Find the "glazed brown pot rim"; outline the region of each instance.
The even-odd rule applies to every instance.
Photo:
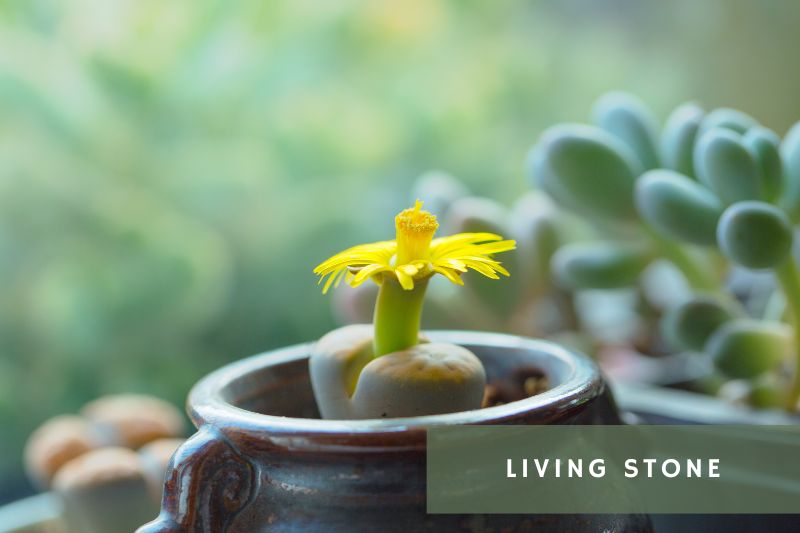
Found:
[[[434,426],[480,424],[530,423],[532,411],[540,411],[542,415],[538,423],[547,423],[549,419],[579,407],[603,393],[605,385],[595,362],[584,354],[570,350],[551,342],[505,334],[469,331],[429,331],[425,333],[433,342],[445,342],[474,347],[536,351],[558,359],[560,364],[566,365],[567,374],[563,381],[546,391],[522,400],[487,408],[446,414],[404,418],[356,420],[328,420],[270,415],[245,410],[227,400],[233,383],[268,367],[308,358],[313,343],[300,344],[252,356],[225,366],[204,377],[192,388],[187,401],[189,414],[197,426],[211,426],[234,440],[243,435],[253,439],[264,439],[279,447],[310,450],[342,444],[351,445],[355,438],[363,447],[372,443],[384,445],[391,441],[417,445],[424,440],[425,429]]]

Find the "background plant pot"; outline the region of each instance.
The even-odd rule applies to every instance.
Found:
[[[735,404],[709,395],[633,382],[612,380],[614,392],[621,411],[625,413],[626,423],[657,424],[721,424],[752,425],[794,425],[800,423],[800,415],[792,415],[780,410],[759,409]]]
[[[775,410],[760,410],[736,405],[707,395],[637,383],[613,381],[613,386],[621,409],[625,414],[626,422],[642,424],[709,424],[760,425],[792,425],[800,422],[800,417]],[[730,533],[745,533],[753,531],[768,531],[776,533],[797,531],[800,523],[800,515],[676,515],[651,515],[656,531],[680,531],[684,533],[703,533],[709,531],[724,531]],[[762,484],[765,480],[760,472],[742,472],[742,483]],[[794,479],[772,480],[777,486],[793,487]],[[753,428],[753,440],[758,440],[757,428]]]
[[[597,356],[597,360],[605,375],[614,382],[621,381],[669,388],[691,390],[701,381],[709,379],[713,376],[713,365],[709,358],[696,353],[683,352],[654,356],[642,354],[635,349],[623,346],[607,347],[599,352]]]
[[[0,533],[57,533],[66,531],[66,525],[63,520],[62,513],[62,503],[56,495],[48,492],[25,498],[4,506],[0,507]]]
[[[481,531],[489,527],[535,528],[547,531],[584,530],[649,531],[648,517],[623,515],[483,516],[426,515],[425,472],[426,426],[459,424],[619,424],[617,409],[596,365],[589,358],[546,342],[505,335],[471,332],[428,332],[430,340],[460,344],[473,351],[483,362],[490,382],[507,381],[522,368],[536,367],[547,373],[552,389],[535,396],[498,406],[466,412],[412,418],[351,421],[319,420],[308,377],[307,361],[310,345],[299,345],[246,359],[213,372],[194,387],[188,401],[190,416],[200,431],[176,452],[167,477],[161,515],[138,533],[202,531],[214,532],[295,531]]]

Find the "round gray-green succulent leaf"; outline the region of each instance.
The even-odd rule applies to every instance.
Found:
[[[785,175],[785,179],[782,193],[780,201],[781,206],[796,219],[800,216],[800,122],[798,122],[787,133],[781,146],[781,154]]]
[[[757,120],[743,112],[735,109],[727,108],[717,108],[708,113],[701,123],[698,138],[706,132],[716,128],[721,128],[729,130],[738,134],[743,135],[750,129],[759,125]]]
[[[538,192],[530,192],[519,199],[512,208],[509,219],[510,236],[517,241],[517,249],[515,253],[517,259],[516,266],[519,270],[514,276],[520,278],[524,294],[537,293],[546,289],[551,280],[550,263],[552,256],[560,245],[562,229],[562,214],[549,198]]]
[[[763,197],[761,170],[755,156],[744,144],[739,134],[724,128],[716,128],[703,133],[695,147],[695,170],[699,180],[709,188],[726,205],[745,200],[757,200]]]
[[[712,334],[705,346],[706,353],[710,354],[717,368],[728,377],[752,379],[773,369],[790,356],[793,342],[792,330],[787,325],[775,322],[760,321],[749,319],[737,319],[725,323]]]
[[[674,307],[667,312],[662,320],[662,330],[666,339],[675,349],[682,350],[702,351],[711,335],[725,323],[736,318],[741,318],[744,314],[741,307],[729,301],[723,301],[714,295],[706,294],[700,294],[695,296],[690,300]]]
[[[576,213],[583,213],[580,203],[573,199],[570,194],[558,180],[548,162],[548,145],[547,140],[563,128],[558,125],[551,128],[544,133],[539,142],[530,149],[526,157],[525,167],[529,182],[532,187],[547,194],[553,201],[563,208]]]
[[[652,251],[643,245],[612,242],[581,242],[564,245],[554,254],[551,267],[557,283],[563,287],[571,290],[623,288],[633,286],[644,269],[653,259]]]
[[[660,167],[660,160],[657,147],[658,123],[657,119],[641,100],[632,94],[621,92],[612,92],[604,95],[597,101],[593,109],[593,121],[597,126],[618,138],[631,149],[638,159],[642,168],[649,169]]]
[[[679,173],[670,170],[660,169],[647,172],[638,180],[635,193],[636,206],[640,216],[657,231],[667,237],[695,244],[706,246],[716,246],[716,230],[718,221],[723,211],[723,206],[714,194],[701,184]]]
[[[660,142],[661,158],[665,167],[676,171],[690,177],[694,177],[694,147],[700,125],[704,117],[704,110],[696,104],[689,102],[677,107],[668,118],[663,129]]]
[[[727,208],[720,219],[717,231],[717,238],[720,249],[731,260],[746,268],[757,270],[777,267],[789,258],[793,241],[793,233],[791,224],[786,214],[778,208],[765,202],[747,201],[734,204]]]
[[[637,219],[633,203],[633,192],[634,184],[643,167],[631,149],[616,137],[597,127],[577,124],[561,124],[546,130],[530,155],[529,168],[534,173],[534,180],[558,203],[583,215],[610,221],[633,221]]]
[[[760,170],[762,196],[765,201],[774,202],[779,198],[783,185],[783,167],[780,152],[780,138],[776,133],[762,126],[756,126],[749,130],[742,139],[743,144],[747,147],[754,156]]]

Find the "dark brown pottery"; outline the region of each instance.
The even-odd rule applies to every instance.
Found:
[[[552,389],[525,399],[479,410],[414,418],[341,421],[319,419],[309,381],[307,366],[309,345],[296,346],[248,358],[212,373],[195,386],[188,399],[189,413],[199,431],[176,452],[167,475],[161,515],[138,533],[304,531],[439,531],[650,531],[649,519],[643,515],[426,515],[425,470],[426,427],[459,424],[619,424],[618,412],[596,365],[588,358],[550,343],[506,335],[472,332],[428,332],[430,340],[464,345],[482,360],[490,382],[510,381],[521,369],[537,367],[546,373]]]

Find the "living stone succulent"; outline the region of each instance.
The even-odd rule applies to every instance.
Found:
[[[483,399],[486,377],[481,361],[467,349],[454,345],[428,342],[422,337],[417,344],[374,358],[372,349],[374,334],[372,325],[358,324],[347,326],[331,331],[317,342],[311,355],[310,370],[315,397],[322,417],[330,419],[360,419],[426,415],[469,410],[479,408]]]
[[[751,117],[734,109],[717,109],[707,113],[693,102],[678,107],[669,117],[660,133],[654,115],[634,96],[614,92],[599,99],[593,114],[594,125],[562,124],[546,130],[528,156],[528,168],[532,184],[548,193],[558,205],[583,217],[596,229],[598,242],[567,244],[555,252],[552,263],[555,281],[571,289],[635,287],[643,270],[656,259],[666,259],[680,270],[697,296],[664,314],[663,329],[675,350],[704,351],[711,356],[722,375],[752,380],[753,391],[763,387],[766,375],[772,375],[786,409],[796,410],[800,391],[797,333],[800,329],[800,279],[792,252],[800,210],[800,122],[783,139]],[[768,270],[774,273],[776,293],[788,307],[785,317],[790,326],[747,312],[747,302],[738,302],[727,284],[731,270]]]
[[[322,418],[334,419],[394,418],[455,412],[480,408],[486,383],[486,376],[480,360],[468,350],[459,346],[441,343],[428,343],[420,334],[420,323],[425,293],[431,277],[438,274],[457,285],[464,285],[461,276],[470,269],[492,280],[510,274],[492,255],[515,249],[516,243],[491,232],[470,232],[434,239],[434,234],[439,226],[436,216],[422,209],[422,202],[418,200],[413,208],[406,209],[395,217],[396,239],[353,247],[333,256],[315,268],[324,292],[344,281],[354,287],[371,280],[379,286],[372,325],[352,325],[332,331],[317,342],[311,353],[309,364],[312,386]]]

